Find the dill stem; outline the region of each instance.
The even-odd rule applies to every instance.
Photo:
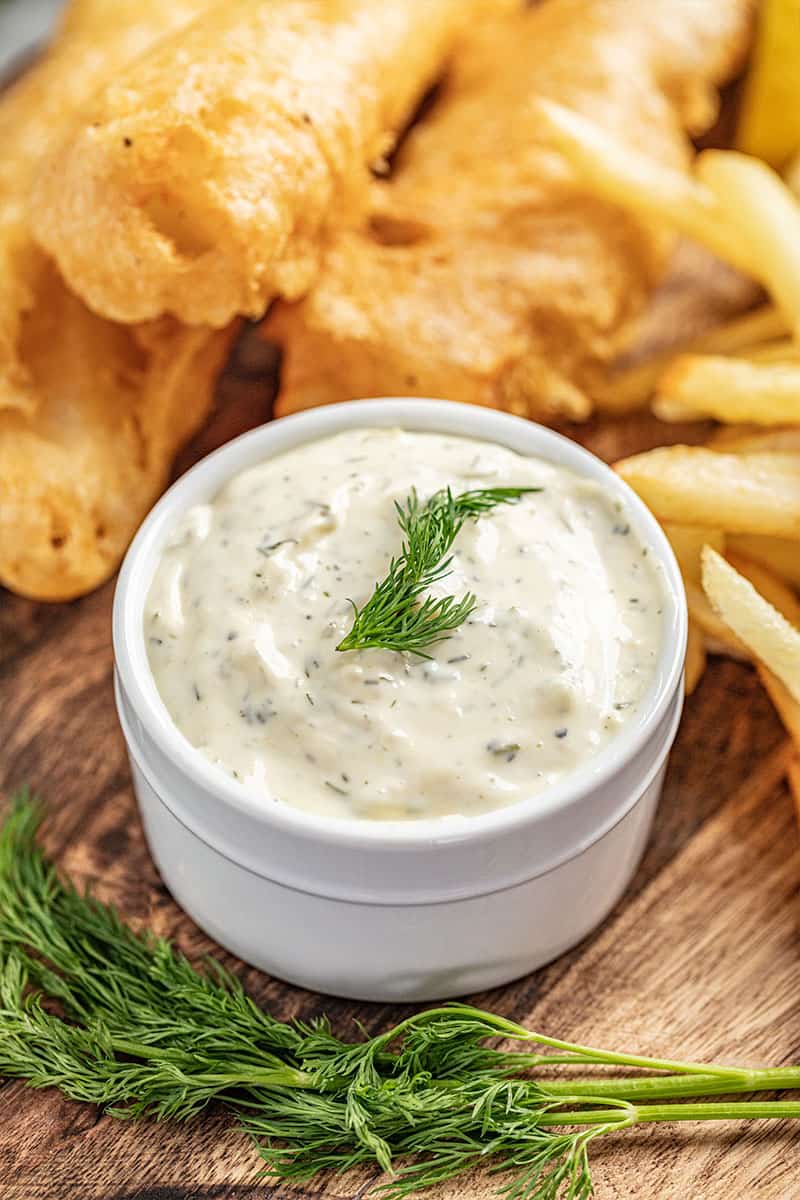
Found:
[[[550,1047],[577,1056],[573,1061],[588,1064],[628,1066],[681,1074],[695,1074],[745,1080],[752,1074],[745,1069],[722,1065],[679,1061],[618,1053],[547,1037],[500,1016],[465,1005],[450,1005],[428,1010],[406,1019],[385,1035],[385,1044],[400,1036],[405,1029],[417,1024],[445,1016],[453,1018],[459,1016],[481,1022],[507,1037]],[[537,1057],[537,1065],[547,1064],[547,1057]]]
[[[575,1125],[617,1125],[621,1127],[637,1124],[695,1121],[773,1119],[800,1118],[800,1102],[786,1101],[746,1101],[668,1105],[632,1105],[630,1119],[625,1119],[624,1110],[619,1108],[578,1110],[543,1114],[537,1118],[537,1124],[543,1127]],[[602,1102],[603,1097],[597,1096],[598,1102]]]
[[[800,1088],[800,1065],[776,1068],[754,1069],[739,1076],[729,1077],[712,1074],[701,1075],[693,1074],[624,1078],[602,1078],[579,1080],[536,1080],[543,1092],[550,1096],[564,1095],[577,1096],[587,1095],[634,1100],[640,1098],[679,1098],[693,1096],[719,1095],[743,1092],[796,1089]]]
[[[316,1087],[316,1082],[311,1074],[282,1064],[272,1067],[261,1067],[248,1063],[226,1062],[224,1072],[191,1073],[193,1081],[206,1084],[211,1083],[228,1086],[242,1086],[307,1089]],[[144,1060],[165,1060],[175,1063],[176,1059],[175,1051],[119,1037],[111,1037],[108,1042],[115,1052]],[[192,1056],[188,1051],[185,1055],[187,1062],[191,1062]]]

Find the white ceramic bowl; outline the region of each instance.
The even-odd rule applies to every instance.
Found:
[[[681,577],[667,541],[652,516],[625,484],[597,458],[549,429],[491,410],[441,401],[384,398],[320,408],[265,425],[223,447],[185,474],[155,506],[129,549],[117,585],[113,619],[117,706],[130,757],[134,785],[151,851],[167,887],[195,921],[221,944],[264,971],[309,988],[355,998],[389,1001],[429,1000],[485,989],[527,973],[573,946],[604,918],[628,885],[647,839],[680,714],[687,620]],[[664,569],[663,639],[653,684],[638,714],[604,750],[552,788],[514,806],[472,818],[386,822],[325,818],[283,806],[264,806],[194,749],[172,722],[149,671],[143,629],[143,607],[164,540],[177,516],[191,505],[210,499],[233,474],[303,443],[358,426],[393,426],[486,439],[564,466],[602,483],[625,504],[630,522]]]

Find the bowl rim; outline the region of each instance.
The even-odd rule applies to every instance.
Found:
[[[445,400],[414,397],[383,397],[345,402],[307,410],[263,424],[244,433],[200,460],[170,487],[145,518],[127,552],[116,584],[112,616],[114,660],[122,687],[141,725],[159,751],[196,786],[258,823],[279,828],[295,836],[353,848],[382,847],[400,851],[426,845],[479,840],[527,826],[584,801],[633,760],[656,730],[682,680],[688,625],[686,600],[680,571],[669,541],[653,515],[625,482],[597,456],[556,431],[502,411]],[[266,805],[199,752],[178,729],[159,694],[147,660],[144,636],[143,608],[164,538],[180,512],[213,496],[235,474],[306,443],[362,427],[398,427],[411,432],[436,432],[494,442],[527,456],[537,456],[604,483],[622,500],[639,536],[659,564],[663,595],[662,642],[654,677],[637,714],[605,747],[550,787],[512,805],[472,816],[456,815],[389,821],[322,816],[279,801]]]

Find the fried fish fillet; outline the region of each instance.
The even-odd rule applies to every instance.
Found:
[[[0,335],[0,410],[11,407],[32,415],[38,403],[30,372],[20,353],[19,340],[22,317],[47,298],[42,294],[47,275],[46,255],[32,241],[29,224],[30,191],[37,169],[97,86],[154,44],[158,39],[184,25],[210,4],[208,0],[83,0],[72,0],[65,10],[60,29],[49,52],[0,98]],[[89,240],[95,253],[98,245],[93,233]]]
[[[212,400],[213,385],[234,330],[186,329],[170,320],[138,327],[123,327],[97,318],[64,285],[53,265],[31,239],[28,223],[30,185],[38,163],[61,127],[89,97],[93,87],[205,6],[197,0],[113,0],[74,0],[66,12],[62,30],[49,54],[0,100],[0,404],[0,583],[39,599],[67,599],[91,589],[113,572],[136,526],[166,480],[174,452],[205,418]]]
[[[664,269],[672,237],[581,191],[540,126],[535,104],[544,97],[588,114],[620,138],[671,166],[686,167],[691,156],[685,128],[696,132],[710,124],[718,106],[716,88],[739,64],[748,39],[752,9],[749,0],[549,0],[538,7],[479,28],[456,58],[437,104],[402,145],[392,179],[374,186],[369,216],[330,240],[319,281],[300,304],[277,304],[265,323],[265,335],[284,347],[280,413],[354,397],[387,394],[432,395],[495,406],[542,419],[587,417],[594,375],[616,352]]]
[[[39,402],[34,419],[18,411],[0,412],[0,582],[21,594],[44,600],[67,600],[93,589],[115,570],[135,530],[166,483],[175,453],[204,421],[211,407],[214,383],[228,353],[235,329],[217,331],[179,326],[171,319],[127,328],[95,316],[63,285],[51,263],[42,275],[48,298],[22,330],[23,349]]]
[[[162,43],[100,92],[42,172],[34,195],[34,230],[42,246],[53,255],[70,287],[95,311],[114,320],[134,322],[170,313],[187,322],[222,326],[238,314],[260,316],[276,293],[295,299],[308,287],[318,267],[320,230],[363,208],[371,163],[388,152],[417,100],[439,71],[455,35],[476,10],[471,0],[229,0],[212,8],[182,34]]]

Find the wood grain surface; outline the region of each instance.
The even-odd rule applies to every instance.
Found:
[[[652,1054],[778,1065],[800,1060],[800,965],[797,898],[800,871],[795,822],[783,775],[789,747],[752,670],[738,663],[716,659],[687,705],[651,841],[628,894],[602,927],[575,950],[513,985],[471,999],[556,1036]],[[404,1010],[340,1001],[295,989],[232,960],[209,941],[176,906],[159,880],[145,846],[112,699],[110,626],[112,584],[69,606],[45,606],[0,593],[0,804],[22,782],[40,791],[49,805],[43,840],[65,871],[117,904],[125,916],[172,937],[192,956],[214,950],[239,973],[258,1001],[283,1018],[329,1013],[338,1032],[354,1032],[355,1017],[377,1032]],[[258,1157],[224,1112],[214,1111],[189,1125],[117,1122],[51,1091],[35,1092],[18,1083],[0,1084],[0,1200],[238,1200],[302,1196],[357,1200],[375,1180],[368,1174],[320,1180],[300,1188],[264,1181]],[[594,1157],[598,1200],[794,1200],[800,1193],[797,1126],[638,1129],[600,1148]],[[686,255],[644,327],[649,341],[668,341],[749,297],[740,282],[719,271],[705,279],[702,259]],[[221,386],[215,420],[182,458],[179,470],[211,447],[269,416],[271,360],[253,335],[245,337]],[[608,459],[663,441],[666,428],[641,415],[616,424],[597,422],[568,432]],[[440,1197],[476,1199],[493,1195],[494,1183],[478,1175],[441,1192]],[[701,431],[671,428],[672,441]]]

